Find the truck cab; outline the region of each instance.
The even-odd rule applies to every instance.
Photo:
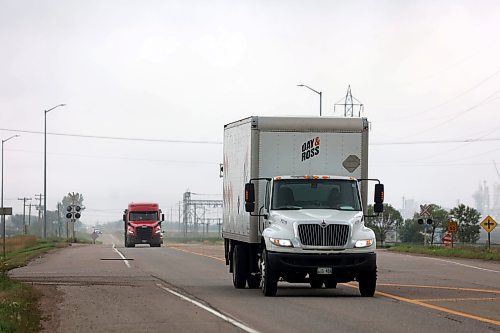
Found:
[[[360,284],[359,288],[362,296],[373,296],[376,284],[376,240],[374,232],[365,226],[359,181],[352,177],[344,177],[325,175],[303,176],[277,176],[270,179],[255,179],[255,181],[265,181],[266,197],[258,215],[262,230],[261,249],[258,258],[258,267],[254,268],[254,274],[261,276],[264,295],[275,296],[277,289],[278,279],[291,282],[309,282],[312,288],[335,288],[337,283],[357,280]],[[246,210],[250,213],[254,212],[255,188],[251,181],[246,186]],[[376,184],[375,211],[380,213],[383,208],[383,185]]]
[[[162,221],[164,221],[164,216],[156,203],[131,203],[125,211],[123,215],[124,227],[124,243],[125,247],[135,247],[136,244],[148,244],[152,247],[160,247],[163,242],[163,237],[161,225]]]

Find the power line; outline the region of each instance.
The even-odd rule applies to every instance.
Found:
[[[48,132],[47,134],[52,135],[77,137],[95,139],[125,140],[130,141],[158,142],[173,143],[214,144],[222,144],[222,142],[214,141],[189,141],[177,139],[159,139],[137,138],[115,137],[72,134]],[[370,145],[405,145],[424,144],[447,143],[462,143],[477,142],[500,141],[500,138],[472,138],[468,139],[451,139],[431,140],[409,141],[393,141],[371,142]],[[43,134],[43,132],[25,130],[0,128],[0,131],[5,131],[26,133],[39,134]],[[13,149],[6,149],[10,151],[21,151],[35,153],[41,153],[34,151],[19,150]],[[78,156],[104,158],[109,158],[109,157],[82,155],[74,155]],[[157,161],[171,162],[173,161],[159,160]],[[125,159],[130,159],[134,160],[134,158],[122,158]],[[72,155],[70,154],[58,154],[61,155]],[[136,159],[139,160],[146,160],[144,159]]]
[[[127,157],[113,156],[105,155],[107,156],[91,155],[84,154],[66,153],[48,153],[49,155],[56,156],[69,156],[87,158],[105,159],[116,160],[140,161],[155,162],[165,163],[188,164],[219,164],[218,162],[204,161],[198,161],[194,160],[190,161],[182,160],[169,160],[161,159],[139,158]],[[39,154],[42,152],[36,151],[17,149],[8,150],[11,151],[15,151],[28,153]]]
[[[486,98],[482,100],[476,104],[464,110],[454,114],[452,114],[450,118],[433,126],[427,128],[419,132],[408,135],[409,136],[414,136],[422,134],[434,129],[440,127],[444,125],[473,110],[495,99],[493,98],[500,93],[500,90],[497,90]]]
[[[141,138],[124,137],[106,136],[91,135],[77,134],[61,133],[53,132],[47,132],[48,135],[62,136],[71,137],[76,137],[98,139],[115,140],[138,141],[152,142],[173,143],[180,143],[203,144],[223,144],[219,141],[197,140],[192,140],[170,139],[163,139]],[[1,131],[18,132],[24,133],[39,134],[44,134],[43,132],[37,131],[33,131],[16,129],[0,128]]]
[[[481,142],[500,141],[500,138],[478,138],[474,139],[452,139],[432,140],[410,141],[396,141],[378,142],[370,143],[370,145],[378,146],[389,145],[407,145],[430,144],[435,144],[458,143],[468,143]]]
[[[491,79],[492,78],[500,73],[500,69],[499,69],[484,79],[479,82],[475,84],[471,87],[447,100],[446,101],[417,113],[411,114],[410,115],[394,119],[393,120],[393,121],[397,121],[409,119],[417,117],[421,117],[421,115],[430,112],[443,106],[461,97],[474,90]]]

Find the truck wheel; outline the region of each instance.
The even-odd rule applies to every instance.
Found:
[[[373,271],[367,272],[365,272],[360,274],[358,278],[359,286],[359,290],[362,297],[373,297],[375,292],[376,287],[376,283],[377,277],[376,270]]]
[[[247,254],[243,245],[238,244],[234,246],[233,253],[232,263],[233,273],[233,284],[235,288],[240,289],[245,288],[247,280],[248,270],[248,258]]]
[[[260,262],[261,278],[261,285],[262,291],[265,296],[275,296],[277,292],[277,286],[278,278],[276,272],[275,273],[269,265],[269,263],[266,250],[263,250],[261,256]]]

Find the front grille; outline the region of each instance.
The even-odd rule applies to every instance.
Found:
[[[299,224],[298,229],[299,238],[302,244],[308,246],[325,246],[336,247],[345,246],[347,242],[349,233],[349,225],[334,224],[330,224],[323,228],[320,224]]]
[[[137,230],[137,238],[143,240],[147,240],[152,238],[152,228],[150,227],[137,227],[136,232]]]

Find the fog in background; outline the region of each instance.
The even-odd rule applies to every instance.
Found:
[[[491,184],[500,181],[493,164],[495,158],[500,164],[500,43],[500,3],[495,1],[215,1],[94,1],[0,0],[0,137],[4,139],[15,134],[22,135],[4,143],[4,206],[12,206],[16,215],[22,213],[22,202],[16,199],[43,193],[43,111],[61,103],[68,104],[47,113],[47,132],[79,136],[47,135],[47,208],[52,211],[65,194],[75,191],[84,194],[86,210],[81,219],[86,224],[118,220],[129,201],[158,201],[166,213],[175,208],[187,189],[200,194],[197,198],[222,198],[222,181],[219,177],[219,165],[222,161],[223,125],[248,116],[319,115],[319,95],[296,84],[306,84],[323,93],[323,116],[343,116],[342,112],[333,113],[335,103],[342,99],[350,84],[353,96],[365,105],[364,116],[371,121],[369,175],[381,179],[386,184],[386,202],[401,209],[403,196],[421,203],[434,203],[450,208],[460,202],[473,206],[473,194],[484,180]],[[154,140],[126,140],[101,137]]]

